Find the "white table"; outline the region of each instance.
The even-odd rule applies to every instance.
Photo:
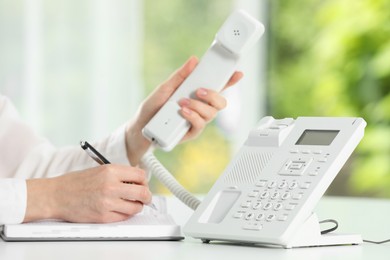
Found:
[[[101,241],[97,242],[5,242],[0,239],[0,260],[41,260],[64,259],[69,260],[94,259],[98,260],[109,259],[134,259],[138,260],[149,259],[231,259],[237,260],[250,259],[302,259],[330,259],[334,260],[339,259],[345,260],[350,259],[390,259],[390,243],[379,245],[365,243],[357,246],[341,246],[289,249],[258,247],[220,243],[203,244],[200,240],[187,238],[183,241],[177,242],[166,241],[162,242],[147,241],[128,242],[124,241],[114,242]],[[319,202],[316,212],[320,220],[330,218],[336,219],[339,223],[338,233],[361,233],[364,239],[375,240],[382,240],[390,238],[390,200],[357,198],[325,197]],[[192,212],[174,198],[168,198],[168,210],[179,224],[184,224]]]

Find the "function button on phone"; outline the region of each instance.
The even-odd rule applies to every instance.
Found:
[[[267,181],[265,180],[261,180],[257,181],[255,185],[259,187],[264,187],[266,185]]]
[[[246,201],[241,203],[241,207],[246,208],[250,207],[251,203],[250,201]]]
[[[311,182],[303,182],[305,183],[302,183],[298,186],[302,189],[308,189],[310,186]]]
[[[292,199],[297,200],[301,199],[303,196],[303,194],[301,193],[297,193],[299,194],[294,194],[292,197]]]
[[[279,221],[286,221],[288,217],[288,215],[281,215],[276,219]]]
[[[293,203],[287,205],[286,204],[285,209],[290,211],[294,209],[296,206],[296,204],[291,204]]]
[[[291,153],[295,154],[299,153],[299,150],[297,149],[291,149],[290,152]]]
[[[318,162],[323,163],[327,162],[328,159],[325,157],[323,158],[321,158],[317,160]]]
[[[313,154],[322,154],[322,150],[315,150],[314,149]]]
[[[295,170],[299,170],[303,167],[303,163],[301,162],[292,162],[289,167],[289,169]]]
[[[242,218],[245,212],[239,212],[241,211],[237,212],[232,216],[235,218]]]
[[[303,174],[313,160],[313,158],[308,158],[300,157],[302,158],[289,159],[284,163],[280,171],[279,172],[280,175],[295,176],[299,176],[303,175]]]
[[[309,154],[312,152],[309,150],[302,150],[302,154]]]
[[[248,197],[257,197],[259,193],[259,191],[257,190],[255,190],[251,192],[248,194]]]
[[[261,230],[263,226],[261,225],[263,224],[258,223],[254,222],[256,223],[249,223],[245,224],[242,228],[246,230],[252,230],[257,231]]]
[[[313,176],[317,176],[318,175],[318,171],[312,171],[308,173],[310,174],[308,175]]]

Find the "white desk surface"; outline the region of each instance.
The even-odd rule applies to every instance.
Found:
[[[319,259],[341,259],[345,260],[350,259],[390,259],[390,243],[379,245],[365,243],[354,246],[340,246],[288,249],[259,247],[218,243],[204,244],[199,240],[187,238],[183,241],[176,242],[168,241],[140,241],[132,242],[128,241],[110,242],[101,241],[95,242],[5,242],[0,239],[0,260],[41,260],[56,259],[77,260],[86,259],[103,260],[134,259],[138,260],[149,259],[227,259],[241,260],[246,259],[297,259],[301,260],[306,259],[314,260]],[[336,219],[339,223],[338,233],[360,233],[364,239],[373,240],[384,240],[390,238],[390,200],[376,199],[329,197],[324,197],[315,210],[320,220],[331,218]],[[192,212],[174,198],[168,198],[168,210],[179,224],[184,224]]]

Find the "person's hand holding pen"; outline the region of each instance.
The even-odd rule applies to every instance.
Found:
[[[80,144],[82,149],[84,149],[91,158],[96,161],[99,165],[111,164],[109,160],[107,159],[90,144],[89,143],[85,141],[81,141]],[[155,210],[157,210],[156,206],[152,203],[148,204],[145,204]],[[135,183],[129,182],[125,182],[124,183],[129,184],[133,184]]]
[[[27,188],[28,196],[26,212],[24,222],[28,222],[41,219],[60,219],[71,222],[100,223],[106,223],[126,220],[133,215],[142,211],[144,204],[156,209],[156,207],[151,203],[152,195],[148,187],[148,183],[144,170],[135,167],[120,165],[113,165],[87,142],[82,142],[81,145],[93,159],[101,165],[97,167],[70,173],[53,178],[31,179],[27,181]]]
[[[145,172],[141,169],[123,165],[108,164],[73,172],[52,178],[32,179],[27,180],[28,193],[27,206],[24,222],[28,222],[40,219],[60,219],[71,222],[88,223],[106,223],[126,220],[133,215],[142,211],[144,205],[151,203],[152,194],[149,190]]]

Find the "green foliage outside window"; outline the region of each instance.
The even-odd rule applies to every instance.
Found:
[[[329,192],[333,194],[348,195],[383,196],[390,197],[390,2],[386,0],[305,0],[301,1],[271,1],[271,9],[270,74],[270,82],[269,86],[271,114],[277,117],[318,116],[361,116],[368,122],[364,138],[354,155],[336,179]]]

